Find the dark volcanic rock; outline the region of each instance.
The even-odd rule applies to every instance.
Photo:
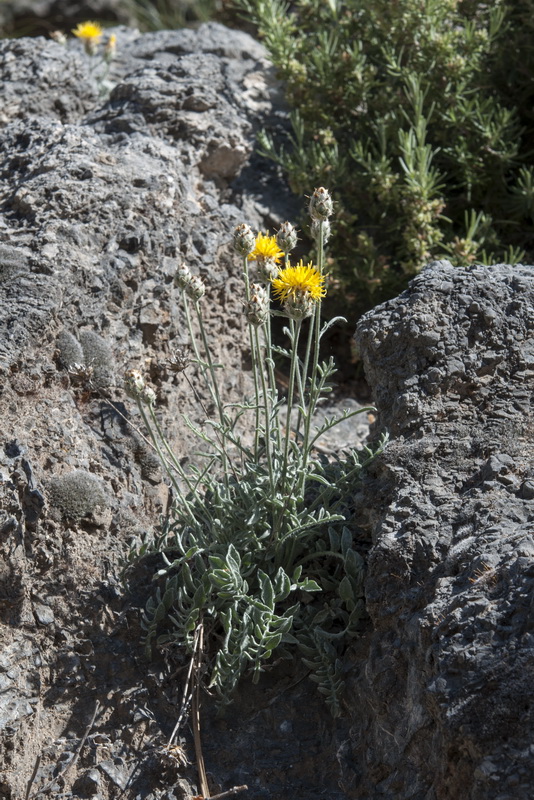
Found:
[[[262,48],[246,35],[211,24],[200,29],[144,35],[119,29],[117,58],[106,81],[76,41],[66,47],[39,39],[0,42],[0,414],[0,796],[15,800],[31,796],[175,799],[196,794],[194,768],[161,756],[180,709],[183,671],[173,658],[146,664],[141,644],[140,611],[153,589],[153,568],[140,568],[130,596],[119,581],[130,550],[159,520],[170,502],[157,462],[142,436],[135,406],[123,393],[122,374],[128,368],[142,369],[158,393],[157,412],[179,459],[186,463],[197,446],[181,416],[204,417],[187,384],[167,367],[174,348],[187,342],[185,322],[172,277],[182,260],[207,283],[205,309],[228,399],[241,400],[249,386],[240,265],[228,249],[234,225],[243,221],[263,230],[292,215],[274,172],[253,153],[255,129],[279,117],[272,103],[276,87]],[[401,297],[364,317],[358,336],[379,410],[378,429],[388,428],[393,441],[372,468],[361,500],[368,507],[373,538],[367,582],[367,604],[374,628],[354,646],[347,719],[333,722],[303,675],[279,664],[258,686],[245,685],[226,717],[216,717],[206,702],[203,741],[213,793],[248,782],[247,800],[308,800],[312,797],[407,800],[524,800],[532,796],[533,560],[534,492],[532,402],[534,367],[534,270],[528,266],[456,269],[441,261],[424,271]],[[82,373],[90,368],[100,395],[84,385]],[[183,736],[186,757],[194,761],[190,738]],[[346,444],[355,431],[339,430]]]
[[[389,429],[392,440],[367,487],[374,541],[367,580],[367,606],[374,626],[369,653],[351,688],[355,721],[351,746],[359,781],[350,797],[404,800],[530,800],[534,783],[533,715],[534,651],[534,508],[533,495],[534,267],[518,266],[455,268],[443,260],[427,267],[401,296],[367,314],[360,322],[357,335],[379,411],[377,426]]]
[[[262,47],[249,36],[211,24],[198,29],[146,35],[118,28],[117,55],[105,84],[102,64],[90,59],[76,40],[65,46],[38,38],[0,42],[0,328],[0,796],[14,800],[37,795],[110,798],[177,797],[196,794],[194,768],[181,764],[162,765],[158,748],[167,742],[180,709],[180,680],[164,661],[151,667],[143,657],[140,611],[153,589],[148,568],[129,596],[119,581],[131,548],[159,523],[170,499],[157,459],[142,436],[135,404],[124,394],[122,374],[131,367],[143,371],[157,392],[159,417],[182,464],[199,448],[181,415],[198,422],[205,415],[185,380],[167,367],[174,348],[187,343],[186,324],[173,276],[181,261],[206,280],[205,315],[228,400],[242,400],[249,390],[248,343],[243,316],[242,267],[230,248],[234,225],[245,221],[261,231],[284,219],[287,199],[272,168],[254,155],[255,131],[273,115],[276,84]],[[256,722],[249,720],[240,749],[229,747],[225,764],[220,759],[221,733],[204,734],[214,780],[228,783],[230,756],[242,764]],[[294,800],[304,800],[319,778],[308,767],[292,781]],[[315,737],[316,721],[329,716],[311,687],[311,720],[299,722]],[[249,763],[243,778],[266,785],[268,766]],[[305,759],[305,735],[283,754],[287,760]],[[274,757],[286,740],[274,720],[271,740]],[[287,695],[275,685],[274,698],[287,710]],[[83,381],[83,371],[91,369],[97,393]],[[285,791],[285,771],[281,768],[276,791]],[[336,742],[332,740],[329,764],[335,763]],[[188,374],[203,395],[193,367]]]

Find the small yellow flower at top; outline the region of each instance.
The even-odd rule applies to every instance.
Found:
[[[279,301],[283,303],[290,299],[294,300],[300,294],[306,293],[310,299],[316,302],[326,295],[326,290],[324,287],[325,278],[320,272],[311,262],[304,266],[302,258],[297,266],[288,266],[281,270],[278,275],[272,282],[273,294]]]
[[[76,28],[71,31],[75,36],[83,41],[86,52],[90,55],[94,55],[96,48],[102,37],[103,33],[103,29],[98,23],[87,21],[89,22],[79,23]]]
[[[248,259],[262,262],[268,259],[278,263],[285,253],[279,249],[275,236],[269,236],[258,233],[256,238],[254,250],[248,255]]]

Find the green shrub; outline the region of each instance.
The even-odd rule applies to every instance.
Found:
[[[275,141],[266,131],[260,137],[260,149],[282,166],[295,193],[305,193],[319,183],[331,188],[336,202],[335,237],[331,244],[334,272],[347,290],[356,292],[361,310],[396,292],[431,258],[445,256],[458,264],[518,260],[533,250],[534,154],[532,147],[534,54],[532,40],[533,0],[487,3],[452,0],[297,0],[289,6],[281,0],[236,0],[248,18],[256,24],[283,81],[292,113],[292,132],[287,141]]]

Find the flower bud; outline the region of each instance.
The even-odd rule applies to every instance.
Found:
[[[271,283],[279,274],[279,268],[275,260],[271,258],[266,258],[260,261],[257,261],[257,268],[256,275],[259,280],[267,284]]]
[[[64,45],[68,44],[67,43],[67,38],[64,32],[60,30],[56,30],[52,32],[51,32],[50,36],[53,40],[59,44]]]
[[[248,225],[243,223],[236,227],[234,231],[233,244],[234,249],[239,255],[244,256],[250,255],[254,251],[256,238],[252,230]]]
[[[127,395],[135,399],[137,399],[142,393],[145,388],[145,381],[141,373],[137,370],[132,369],[127,372],[125,376],[124,387]]]
[[[145,386],[145,387],[139,396],[140,401],[150,406],[154,406],[156,402],[156,393],[151,387]]]
[[[296,247],[298,239],[296,229],[292,224],[286,221],[287,222],[282,223],[276,236],[276,242],[282,251],[287,254]]]
[[[333,214],[333,203],[329,192],[325,188],[321,187],[314,190],[309,203],[309,212],[312,220],[323,221]]]
[[[151,387],[147,386],[144,378],[141,373],[137,370],[132,369],[127,372],[125,376],[124,387],[126,394],[134,399],[151,406],[155,405],[156,399],[156,395],[154,391]]]
[[[283,310],[288,317],[296,321],[300,321],[310,316],[314,309],[314,302],[308,291],[296,291],[288,296],[283,305]]]
[[[184,289],[185,293],[192,299],[196,301],[203,297],[205,293],[205,286],[203,280],[198,276],[194,275],[190,277],[188,285]]]
[[[311,234],[315,241],[318,242],[320,233],[322,227],[322,231],[323,243],[324,245],[330,239],[331,233],[331,226],[329,221],[327,220],[322,221],[322,226],[320,221],[313,219],[311,226]]]
[[[189,286],[192,276],[190,270],[186,264],[181,264],[178,268],[175,274],[174,281],[175,285],[184,290]]]
[[[250,300],[245,303],[245,315],[249,323],[257,327],[263,324],[267,318],[269,311],[269,297],[266,288],[259,284],[252,284]]]

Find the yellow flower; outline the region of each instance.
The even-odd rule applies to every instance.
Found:
[[[255,260],[261,262],[270,259],[276,263],[278,263],[284,254],[279,248],[275,236],[269,236],[258,233],[255,243],[255,249],[248,255],[249,260]]]
[[[318,301],[327,294],[324,285],[324,278],[316,267],[311,263],[304,265],[302,259],[298,265],[293,267],[288,266],[281,270],[276,278],[272,282],[274,296],[282,302],[291,299],[293,300],[302,293],[307,293],[313,301]]]
[[[97,22],[80,22],[72,31],[74,35],[81,39],[85,46],[85,49],[92,48],[94,49],[102,37],[104,31]]]
[[[89,22],[79,23],[76,28],[72,30],[73,34],[84,41],[89,41],[96,43],[100,40],[103,34],[103,30],[99,23],[87,21]]]

